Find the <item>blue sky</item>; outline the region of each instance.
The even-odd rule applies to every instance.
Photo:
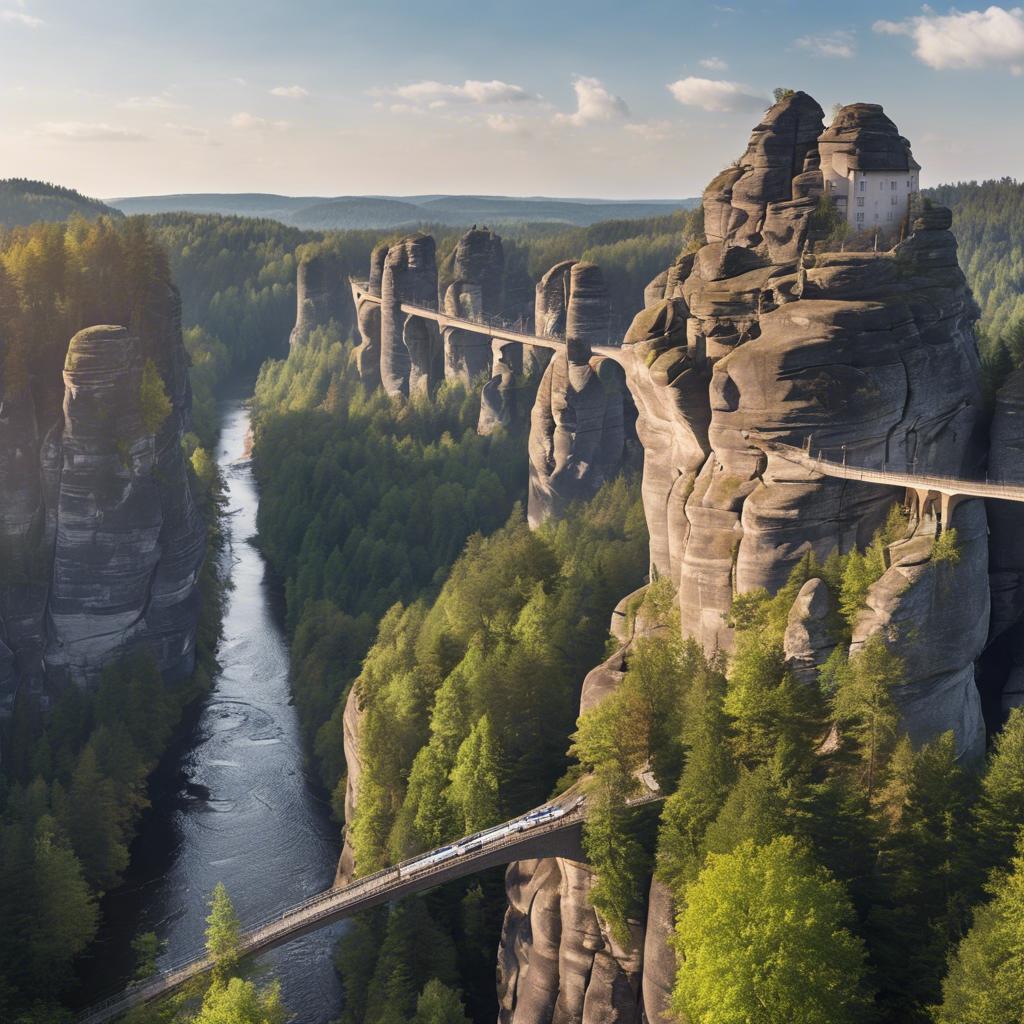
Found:
[[[202,0],[0,0],[0,176],[42,177],[101,196],[188,191],[273,191],[294,194],[492,193],[672,198],[698,194],[708,179],[741,151],[774,86],[808,90],[828,112],[835,102],[880,101],[911,141],[926,183],[1024,173],[1024,9],[967,3],[956,10],[898,2],[642,0],[476,0],[334,0]]]

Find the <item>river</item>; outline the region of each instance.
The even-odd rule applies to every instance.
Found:
[[[166,945],[159,964],[165,965],[202,950],[208,896],[218,881],[224,882],[244,926],[330,886],[340,848],[339,827],[331,821],[325,796],[306,770],[297,714],[291,704],[288,682],[289,652],[281,623],[280,600],[268,579],[267,567],[254,545],[258,493],[245,453],[250,414],[241,399],[224,402],[217,460],[227,484],[227,554],[231,583],[218,659],[222,668],[190,731],[166,758],[152,785],[153,807],[144,817],[125,884],[104,900],[105,922],[88,988],[90,997],[123,983],[130,968],[130,941],[135,932],[154,931]],[[342,925],[334,925],[267,954],[259,960],[281,980],[283,997],[298,1024],[325,1024],[339,1015],[342,992],[332,964],[333,947]]]

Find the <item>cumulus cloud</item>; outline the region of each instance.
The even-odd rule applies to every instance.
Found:
[[[140,132],[102,122],[61,121],[63,122],[42,122],[37,127],[38,133],[52,138],[76,142],[138,142],[145,141],[147,137]]]
[[[310,95],[307,89],[297,84],[287,86],[276,86],[270,90],[270,94],[278,97],[292,99],[303,99]]]
[[[20,25],[27,28],[36,29],[43,27],[46,23],[43,19],[29,14],[26,11],[18,10],[5,9],[0,11],[0,21],[10,24]]]
[[[1003,65],[1018,75],[1024,65],[1024,9],[1017,7],[1007,9],[993,5],[984,10],[962,12],[954,9],[944,16],[925,8],[923,15],[896,22],[883,20],[874,22],[874,31],[881,34],[904,35],[914,39],[916,58],[936,70],[980,68]]]
[[[392,96],[405,103],[422,105],[437,108],[453,103],[494,104],[516,103],[533,100],[538,98],[519,85],[496,80],[485,81],[467,79],[461,84],[424,80],[383,90],[373,90],[372,94]]]
[[[699,60],[700,66],[708,70],[717,71],[726,71],[728,67],[727,61],[715,56]]]
[[[629,117],[629,108],[622,98],[610,92],[599,79],[585,76],[577,76],[574,81],[573,85],[577,101],[577,110],[571,114],[555,114],[556,121],[579,127],[589,124]]]
[[[529,133],[523,118],[516,115],[501,113],[491,113],[486,116],[485,121],[489,129],[499,134],[518,135],[525,135]]]
[[[750,112],[762,110],[768,105],[767,99],[746,86],[735,82],[690,76],[672,83],[667,86],[675,99],[683,105],[700,107],[705,110],[715,112]]]
[[[847,59],[852,58],[855,54],[853,33],[846,31],[837,31],[826,35],[804,36],[797,39],[795,45],[800,48],[822,57]]]
[[[270,129],[277,130],[286,130],[289,126],[289,122],[282,120],[273,121],[245,112],[240,112],[233,115],[229,122],[232,127],[239,130],[258,131]]]

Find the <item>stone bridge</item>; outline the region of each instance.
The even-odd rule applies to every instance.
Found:
[[[586,798],[570,793],[513,820],[458,840],[352,882],[346,886],[329,889],[249,927],[242,933],[239,948],[242,956],[257,955],[360,912],[483,870],[519,860],[558,857],[585,862],[580,836],[587,809]],[[203,953],[168,966],[153,976],[80,1013],[76,1024],[105,1024],[137,1006],[159,999],[195,978],[210,972],[215,964]],[[643,778],[648,791],[628,803],[637,808],[663,799],[660,793],[651,792],[648,777]]]

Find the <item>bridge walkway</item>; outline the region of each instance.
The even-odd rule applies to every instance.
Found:
[[[380,904],[435,887],[449,881],[515,860],[559,856],[582,860],[581,828],[586,816],[585,797],[562,798],[508,822],[461,839],[355,881],[344,887],[327,890],[253,925],[242,933],[239,950],[243,957],[263,953],[293,939]],[[178,962],[77,1015],[77,1024],[104,1024],[135,1007],[159,998],[213,969],[213,961],[203,953]],[[664,799],[660,793],[647,793],[628,802],[637,807]],[[524,822],[550,809],[558,813],[531,825]]]
[[[516,329],[498,318],[475,320],[452,316],[442,311],[402,302],[399,309],[404,313],[436,322],[441,329],[453,328],[484,335],[496,340],[524,344],[556,351],[564,350],[566,344],[564,339],[540,336]],[[368,290],[365,282],[351,281],[353,300],[357,310],[361,302],[382,303],[382,298]],[[611,359],[621,364],[623,360],[622,346],[608,345],[592,346],[593,355]]]

